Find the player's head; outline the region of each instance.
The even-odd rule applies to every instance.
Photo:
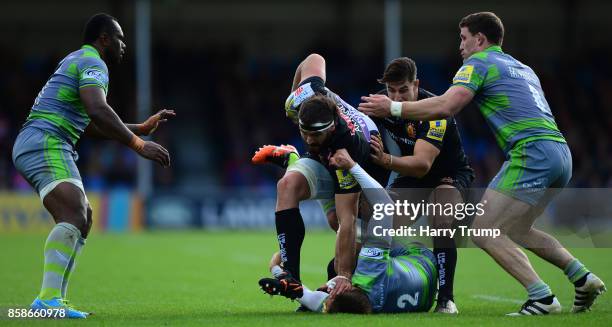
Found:
[[[459,24],[461,41],[460,46],[460,52],[462,57],[466,59],[475,53],[483,50],[492,45],[497,45],[501,46],[503,42],[504,32],[504,27],[499,17],[491,12],[478,12],[463,17]]]
[[[380,83],[385,85],[386,87],[389,98],[394,101],[417,101],[419,81],[417,78],[417,68],[415,63],[412,59],[405,57],[401,57],[393,60],[388,64],[382,76],[378,81]]]
[[[368,314],[372,313],[372,306],[366,294],[360,289],[356,287],[352,287],[350,290],[336,296],[333,300],[328,297],[325,303],[325,313],[343,313],[364,314]]]
[[[317,95],[310,98],[301,104],[299,112],[298,119],[301,137],[307,145],[310,152],[315,153],[319,153],[321,149],[329,142],[335,129],[335,125],[337,108],[335,103],[331,99],[326,96],[321,95]]]
[[[104,13],[100,13],[91,17],[86,24],[83,33],[83,43],[95,46],[102,51],[101,55],[103,60],[112,64],[120,63],[123,58],[126,46],[123,40],[124,39],[124,35],[120,25],[114,17]]]

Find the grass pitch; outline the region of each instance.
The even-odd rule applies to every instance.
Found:
[[[277,247],[274,232],[246,232],[238,231],[208,232],[191,231],[187,232],[148,232],[137,234],[92,234],[77,264],[77,269],[71,283],[68,296],[77,307],[96,314],[84,321],[21,319],[7,319],[7,308],[26,308],[36,295],[41,283],[42,251],[46,235],[0,235],[0,326],[78,325],[127,326],[185,325],[212,326],[300,326],[304,325],[363,326],[393,325],[436,326],[448,324],[460,326],[477,326],[481,325],[514,326],[537,325],[608,326],[612,325],[612,293],[600,297],[592,312],[577,315],[569,313],[573,296],[573,289],[562,272],[538,259],[531,260],[536,269],[560,299],[566,313],[560,315],[539,317],[503,317],[505,313],[517,310],[526,297],[524,290],[483,252],[477,249],[460,249],[455,284],[456,300],[461,311],[457,318],[428,313],[388,315],[325,315],[293,312],[297,305],[284,298],[266,296],[258,289],[257,279],[268,275],[267,264],[272,253]],[[325,267],[333,253],[334,235],[330,232],[308,232],[302,252],[302,272],[304,283],[312,288],[320,286],[325,280]],[[612,249],[572,249],[574,254],[608,284],[612,286]]]

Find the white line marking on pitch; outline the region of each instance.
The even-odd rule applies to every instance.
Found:
[[[518,304],[522,304],[525,302],[517,299],[513,299],[496,296],[487,295],[483,295],[479,294],[480,295],[474,295],[471,297],[475,298],[487,300],[497,302],[505,302]]]

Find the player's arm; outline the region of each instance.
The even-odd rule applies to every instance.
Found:
[[[315,76],[321,78],[325,82],[326,79],[325,60],[321,55],[314,53],[306,57],[299,65],[294,76],[291,92],[295,91],[299,85],[301,83],[308,78]]]
[[[371,144],[372,153],[371,156],[373,162],[389,170],[397,172],[403,176],[408,176],[420,178],[428,174],[432,166],[440,151],[436,146],[422,139],[417,139],[414,149],[413,155],[409,156],[396,157],[384,152],[384,146],[380,137],[372,137]]]
[[[158,127],[160,123],[167,122],[168,119],[173,117],[177,114],[172,110],[163,109],[158,112],[150,117],[142,123],[138,124],[124,124],[133,134],[140,136],[147,136],[152,134]],[[85,131],[85,134],[92,137],[101,138],[107,138],[104,132],[92,121],[87,127]]]
[[[330,163],[340,168],[348,170],[360,185],[368,203],[376,210],[376,207],[394,203],[388,193],[382,185],[372,177],[358,164],[353,161],[348,152],[344,149],[340,149],[330,158]],[[369,221],[365,247],[390,248],[392,243],[392,238],[386,234],[382,237],[377,237],[374,231],[375,227],[379,226],[384,229],[391,229],[393,225],[393,215],[386,215],[384,210],[381,210],[383,217],[374,217]]]
[[[458,85],[453,85],[443,94],[439,96],[423,99],[418,101],[394,102],[384,95],[374,94],[367,97],[362,97],[362,102],[359,106],[359,110],[369,115],[380,117],[401,116],[401,118],[413,120],[427,121],[443,119],[454,115],[461,111],[474,97],[474,93],[471,89]],[[392,110],[392,104],[394,108],[401,108],[398,113],[397,109]]]
[[[339,227],[336,238],[335,261],[335,268],[339,276],[343,276],[343,282],[337,284],[332,292],[332,296],[339,294],[347,290],[351,287],[350,279],[352,276],[352,272],[355,266],[355,221],[358,210],[358,201],[360,192],[344,193],[335,195],[336,207],[336,212],[339,223]]]
[[[145,142],[128,129],[115,112],[107,103],[105,94],[102,88],[94,86],[90,86],[80,88],[80,97],[83,104],[88,115],[97,128],[97,132],[107,138],[116,140],[123,144],[128,146],[142,156],[148,159],[153,160],[165,167],[169,166],[170,160],[168,151],[156,143],[147,141]]]

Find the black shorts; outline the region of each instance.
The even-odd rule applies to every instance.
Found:
[[[418,178],[406,176],[397,176],[389,187],[391,190],[396,189],[417,189],[432,190],[441,185],[450,185],[457,189],[461,194],[464,201],[468,200],[468,191],[475,177],[473,169],[468,166],[466,166],[447,176],[444,176],[428,174],[422,178]]]

